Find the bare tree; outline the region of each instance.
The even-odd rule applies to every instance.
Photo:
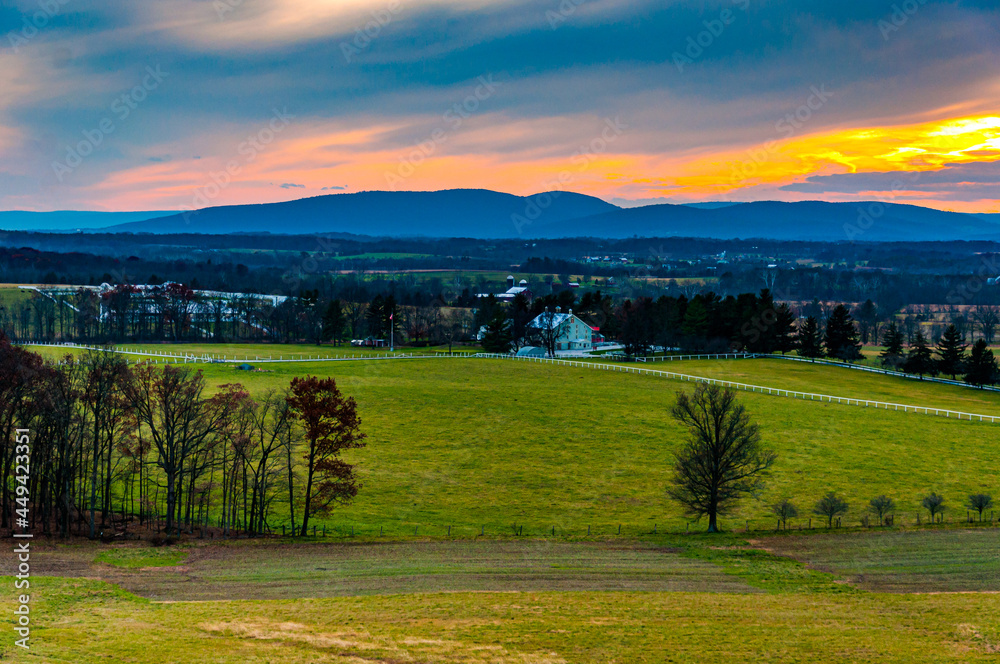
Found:
[[[979,516],[979,520],[982,521],[982,515],[984,511],[992,507],[992,497],[988,494],[973,494],[969,496],[968,503],[968,507],[972,510],[977,511]]]
[[[107,472],[105,478],[105,507],[110,506],[111,463],[118,426],[123,420],[123,410],[127,409],[125,400],[121,398],[121,392],[128,375],[127,365],[122,357],[108,349],[88,352],[83,361],[86,371],[82,400],[90,419],[92,430],[92,448],[90,490],[89,535],[92,540],[96,536],[95,514],[97,507],[98,471],[106,445],[107,451]]]
[[[709,519],[708,532],[718,532],[717,517],[731,509],[742,496],[760,491],[763,487],[763,480],[778,456],[761,445],[759,429],[738,399],[734,390],[713,385],[699,384],[691,397],[686,392],[679,392],[671,415],[689,430],[688,442],[675,454],[674,475],[667,494],[683,506],[688,514],[699,518],[706,514]]]
[[[972,318],[979,330],[984,340],[989,344],[993,343],[995,336],[997,327],[1000,326],[1000,307],[993,305],[977,305],[972,312]]]
[[[880,525],[883,525],[888,517],[895,510],[895,504],[893,500],[885,495],[880,495],[870,500],[869,505],[869,511],[873,514],[877,516]]]
[[[543,348],[549,357],[555,357],[555,353],[560,333],[560,323],[561,315],[546,310],[535,319],[529,326],[529,336],[532,343]]]
[[[813,513],[821,516],[825,516],[828,520],[828,528],[832,527],[833,519],[838,516],[847,512],[848,508],[848,503],[840,498],[833,492],[829,492],[817,502],[813,509]]]
[[[219,427],[221,420],[203,396],[205,381],[202,373],[167,365],[159,372],[151,365],[143,365],[135,370],[126,386],[126,392],[140,422],[148,431],[157,453],[155,461],[165,475],[167,500],[166,529],[169,534],[174,524],[175,512],[179,515],[178,492],[183,486],[184,465]]]
[[[922,499],[922,506],[930,512],[932,522],[934,522],[937,514],[944,512],[944,498],[936,493],[932,493]]]
[[[787,529],[787,519],[798,517],[798,511],[790,499],[785,498],[779,502],[772,505],[771,508],[772,513],[780,520],[783,528]]]

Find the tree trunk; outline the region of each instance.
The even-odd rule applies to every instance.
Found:
[[[287,449],[287,461],[288,483],[288,499],[290,514],[291,531],[294,535],[295,529],[294,506],[293,468],[292,457],[291,441],[289,441]]]
[[[96,536],[95,525],[95,515],[97,496],[98,474],[98,468],[101,460],[100,453],[100,426],[99,426],[101,415],[99,410],[95,410],[94,414],[95,422],[94,431],[93,454],[91,474],[91,489],[90,504],[89,527],[89,538],[94,540]]]
[[[307,483],[306,487],[304,504],[303,521],[300,536],[304,537],[307,536],[308,521],[310,516],[311,488],[313,480],[314,470],[314,458],[316,441],[310,441],[310,449],[308,461]]]
[[[717,515],[714,510],[709,513],[709,524],[707,532],[710,533],[715,533],[719,532],[717,525]]]
[[[167,537],[169,537],[173,523],[174,511],[176,502],[175,493],[175,483],[176,479],[174,473],[171,472],[167,474],[167,489],[166,522],[166,529]]]

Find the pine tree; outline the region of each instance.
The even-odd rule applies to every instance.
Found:
[[[973,345],[966,366],[965,382],[979,387],[995,384],[1000,376],[1000,371],[993,353],[989,348],[985,340],[979,339]]]
[[[937,364],[932,355],[932,350],[928,347],[925,339],[922,334],[918,331],[910,345],[910,349],[903,366],[903,370],[908,373],[917,374],[922,378],[925,374],[933,376],[937,374]]]
[[[776,319],[774,325],[774,349],[784,354],[793,350],[797,347],[796,334],[796,316],[785,302],[775,308],[776,314]]]
[[[967,347],[961,334],[955,325],[951,323],[940,338],[937,345],[937,351],[939,358],[938,366],[941,373],[951,375],[954,381],[957,374],[962,372],[965,359],[965,351]]]
[[[335,346],[340,344],[346,324],[346,319],[344,315],[340,300],[332,300],[328,305],[322,319],[323,331],[323,340],[332,340]]]
[[[880,355],[881,362],[884,367],[890,367],[897,369],[904,363],[904,338],[894,320],[888,326],[883,337],[883,345],[886,347]]]
[[[830,357],[848,361],[853,361],[863,358],[860,350],[861,346],[854,320],[846,306],[838,305],[833,311],[827,322],[825,341],[827,353]]]
[[[708,312],[703,301],[700,297],[695,297],[689,304],[686,311],[681,330],[685,336],[698,339],[702,338],[707,334],[708,328]]]
[[[804,323],[800,326],[797,337],[798,347],[798,352],[802,357],[813,358],[819,358],[824,356],[824,352],[818,323],[815,317],[809,316]]]
[[[365,315],[368,325],[369,336],[377,339],[384,338],[387,330],[384,324],[385,316],[385,299],[380,293],[370,302]]]
[[[504,354],[508,353],[512,342],[509,322],[503,310],[498,310],[494,316],[485,326],[485,332],[481,344],[485,352],[489,353]]]

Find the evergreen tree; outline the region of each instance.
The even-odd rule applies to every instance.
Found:
[[[683,335],[693,338],[703,338],[707,334],[708,328],[708,313],[702,298],[696,297],[691,301],[686,310],[681,330]]]
[[[824,343],[825,344],[828,356],[846,361],[853,361],[863,358],[860,350],[861,346],[854,320],[846,306],[838,305],[833,311],[828,319]]]
[[[967,347],[961,334],[955,324],[950,324],[938,341],[937,350],[939,357],[938,367],[941,373],[949,375],[955,380],[956,375],[962,372],[965,359],[965,351]]]
[[[966,366],[965,382],[979,387],[995,384],[1000,376],[1000,371],[993,353],[989,348],[985,340],[979,339],[973,345]]]
[[[323,331],[323,340],[332,340],[335,345],[339,344],[343,336],[346,324],[346,319],[339,299],[337,300],[332,300],[328,305],[322,319]]]
[[[799,328],[797,339],[799,353],[802,357],[813,358],[820,358],[824,356],[821,336],[817,319],[810,315]]]
[[[388,328],[384,325],[385,315],[385,298],[381,295],[377,295],[369,304],[368,308],[365,315],[368,325],[369,335],[376,339],[385,337]]]
[[[933,358],[931,348],[927,346],[926,341],[921,332],[918,331],[910,345],[910,349],[903,366],[903,370],[908,373],[920,375],[921,379],[924,375],[936,375],[937,371],[937,364]]]
[[[904,338],[895,321],[893,321],[888,326],[883,337],[883,344],[885,348],[880,355],[882,366],[897,369],[901,367],[905,359],[904,348]]]
[[[774,325],[774,350],[784,354],[793,350],[797,347],[795,335],[796,327],[796,316],[785,302],[775,308],[776,318]]]
[[[505,354],[509,352],[512,342],[510,328],[510,324],[503,310],[498,310],[492,319],[487,323],[484,335],[481,344],[485,352],[490,353]]]

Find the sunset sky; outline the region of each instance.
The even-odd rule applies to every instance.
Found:
[[[0,6],[0,210],[158,210],[277,201],[340,192],[487,188],[521,195],[559,188],[591,194],[616,203],[775,200],[885,200],[961,211],[1000,212],[1000,4],[995,0],[821,0],[634,1],[630,0],[16,0]]]

